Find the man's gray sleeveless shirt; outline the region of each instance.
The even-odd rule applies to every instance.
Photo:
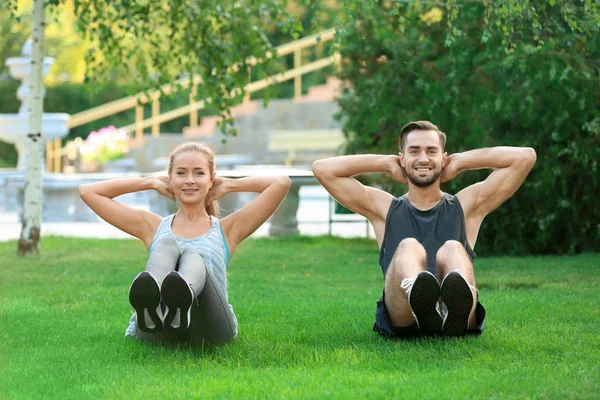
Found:
[[[436,254],[439,248],[448,240],[456,240],[464,246],[471,260],[476,256],[467,239],[463,210],[456,196],[444,193],[442,200],[431,209],[423,211],[416,208],[409,202],[405,195],[399,198],[394,198],[389,209],[386,220],[385,233],[380,252],[380,263],[384,276],[399,244],[403,239],[414,238],[425,247],[427,255],[427,270],[436,275]]]

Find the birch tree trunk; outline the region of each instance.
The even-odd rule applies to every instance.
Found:
[[[43,151],[42,128],[43,100],[43,90],[42,73],[44,57],[45,16],[45,0],[34,0],[32,35],[31,71],[29,111],[29,131],[26,148],[27,158],[27,166],[25,183],[22,222],[22,230],[18,246],[18,255],[22,256],[29,255],[37,255],[39,251],[39,243],[41,227],[42,195],[42,169]]]

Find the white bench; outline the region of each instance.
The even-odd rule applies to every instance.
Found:
[[[78,187],[82,184],[118,178],[139,177],[138,173],[109,173],[75,174],[46,173],[43,177],[43,197],[42,222],[89,222],[98,221],[98,216],[79,198]],[[19,216],[22,212],[25,176],[24,175],[8,178],[4,186],[5,196],[11,196],[16,199]],[[122,202],[130,205],[143,202],[145,195],[141,192],[125,194],[116,198]]]
[[[274,152],[284,153],[288,156],[285,161],[285,166],[291,166],[297,163],[297,153],[302,151],[311,152],[318,152],[320,157],[336,155],[341,147],[344,143],[345,139],[341,130],[337,129],[288,130],[276,129],[271,135],[268,144],[269,151]]]
[[[217,175],[229,178],[241,178],[251,176],[273,176],[286,175],[290,177],[292,185],[285,199],[272,216],[270,221],[269,236],[275,236],[294,235],[299,233],[298,226],[297,213],[300,199],[299,194],[300,187],[306,185],[318,185],[320,184],[311,171],[302,169],[281,167],[282,166],[258,166],[234,170],[220,171]]]
[[[8,186],[11,179],[17,177],[22,177],[25,175],[25,171],[20,171],[15,168],[9,169],[0,168],[0,211],[15,211],[18,207],[17,200],[14,196],[10,196],[8,192]]]
[[[221,171],[217,175],[229,178],[241,178],[251,176],[271,176],[286,175],[290,177],[292,183],[289,191],[283,202],[274,213],[270,220],[269,236],[277,236],[294,235],[299,233],[297,215],[300,199],[300,186],[321,185],[311,170],[290,167],[270,166],[258,166],[241,169]],[[332,223],[348,223],[365,222],[366,234],[368,238],[369,232],[369,223],[367,219],[360,215],[356,214],[345,215],[345,218],[339,218],[333,219],[335,212],[335,202],[331,196],[329,196],[328,222],[329,226],[328,233],[332,235]],[[303,223],[317,223],[322,221],[303,221]]]
[[[250,166],[239,169],[227,170],[221,170],[217,172],[218,176],[235,179],[253,176],[276,176],[285,175],[290,177],[292,185],[285,199],[270,219],[269,236],[277,236],[294,235],[299,233],[297,216],[300,199],[300,186],[321,185],[314,175],[311,170],[289,167],[262,165],[258,166]],[[175,212],[175,203],[158,193],[150,191],[150,206],[152,211],[163,216]],[[245,193],[241,194],[227,194],[220,200],[221,206],[229,212],[235,212],[252,199],[244,197]],[[356,214],[349,215],[344,219],[333,219],[334,209],[334,202],[330,199],[329,216],[329,234],[332,234],[332,222],[366,222],[366,231],[368,236],[368,221],[363,217]],[[307,223],[316,223],[322,221],[303,221]],[[155,174],[165,174],[163,172]]]
[[[71,222],[82,221],[91,222],[99,220],[97,216],[79,197],[78,188],[81,184],[101,181],[109,179],[155,175],[164,175],[166,171],[151,174],[123,173],[73,174],[62,174],[46,173],[43,178],[43,200],[42,221],[47,222]],[[218,170],[217,175],[229,178],[239,178],[251,176],[273,176],[286,175],[290,177],[292,184],[289,192],[284,201],[270,219],[270,225],[269,234],[273,236],[292,235],[299,233],[297,216],[300,199],[300,187],[308,185],[321,185],[310,170],[277,166],[260,165],[231,170]],[[117,200],[132,206],[147,204],[151,210],[164,217],[175,211],[175,203],[152,190],[119,196]],[[0,187],[5,201],[12,199],[17,210],[23,202],[24,173],[12,173],[4,179],[4,184]],[[253,194],[241,193],[227,195],[222,200],[222,205],[231,212],[240,208],[250,200]],[[331,201],[329,211],[329,233],[331,234],[332,222],[349,222],[366,221],[363,217],[356,215],[348,216],[349,220],[332,219],[333,209]],[[308,223],[316,223],[322,221],[302,221]]]
[[[241,169],[223,170],[217,171],[217,175],[228,178],[240,178],[252,176],[273,176],[286,175],[290,177],[292,185],[284,201],[271,218],[271,222],[269,234],[273,236],[290,235],[299,233],[298,227],[297,214],[299,202],[299,188],[304,185],[319,185],[318,180],[314,176],[312,171],[302,169],[281,167],[282,166],[262,166],[249,166]],[[176,206],[174,202],[154,191],[149,191],[149,202],[151,211],[163,216],[165,216],[175,212]],[[220,200],[221,206],[228,213],[236,211],[245,204],[247,199],[242,200],[240,196],[244,197],[245,193],[236,193],[227,195]],[[167,171],[161,171],[150,175],[165,175]]]

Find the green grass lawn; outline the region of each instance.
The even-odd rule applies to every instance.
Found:
[[[325,238],[260,239],[243,242],[229,268],[230,299],[240,322],[239,340],[218,348],[166,347],[124,339],[124,332],[132,310],[127,300],[128,285],[145,264],[146,254],[141,242],[47,238],[42,242],[42,258],[17,259],[15,242],[0,243],[0,399],[59,399],[236,398],[339,398],[411,398],[426,399],[499,398],[600,398],[600,253],[566,257],[479,258],[475,265],[481,300],[488,312],[485,332],[479,337],[444,339],[385,340],[371,331],[376,303],[380,296],[383,282],[374,241]]]

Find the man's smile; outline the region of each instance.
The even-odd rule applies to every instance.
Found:
[[[428,172],[432,170],[433,168],[430,166],[418,166],[414,168],[417,172]]]

